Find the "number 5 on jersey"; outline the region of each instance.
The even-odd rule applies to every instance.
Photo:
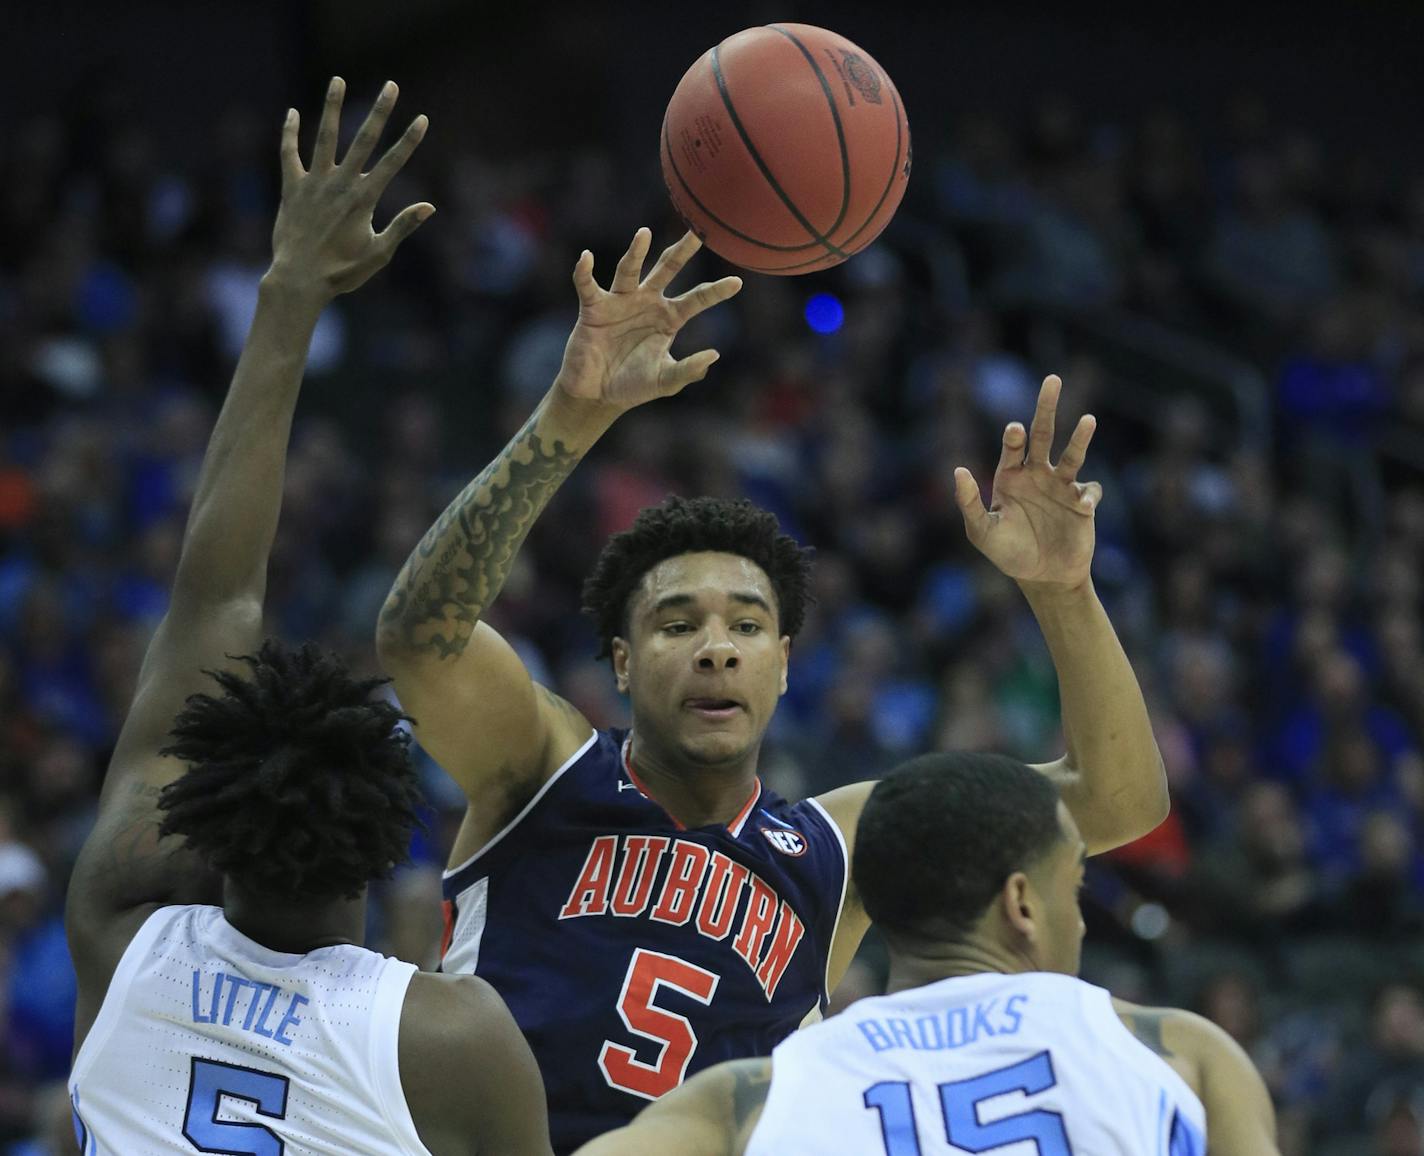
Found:
[[[618,1014],[630,1033],[660,1045],[655,1062],[640,1061],[633,1049],[610,1040],[604,1042],[597,1062],[609,1086],[649,1100],[657,1099],[681,1083],[697,1046],[697,1035],[686,1017],[656,1006],[654,1001],[662,985],[706,1005],[710,1004],[720,979],[716,974],[673,956],[641,948],[634,951],[617,1005]]]

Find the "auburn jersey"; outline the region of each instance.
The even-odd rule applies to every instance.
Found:
[[[632,1118],[642,1108],[697,1071],[727,1059],[763,1056],[825,1006],[827,961],[847,881],[847,850],[838,827],[814,799],[792,805],[758,784],[731,824],[685,829],[642,790],[630,765],[626,731],[596,732],[487,846],[444,876],[446,931],[442,970],[478,974],[499,990],[526,1036],[543,1071],[555,1151],[566,1152]]]

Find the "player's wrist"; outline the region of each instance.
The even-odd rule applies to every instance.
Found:
[[[586,448],[596,440],[625,412],[626,408],[598,399],[580,396],[570,391],[561,372],[543,401],[539,424],[543,435],[556,437],[572,447]]]
[[[319,312],[336,296],[335,291],[321,280],[297,268],[292,262],[276,257],[259,283],[259,299],[285,308]]]
[[[1090,575],[1070,582],[1058,582],[1042,580],[1017,580],[1020,589],[1032,605],[1050,606],[1067,608],[1077,605],[1091,605],[1098,600]]]

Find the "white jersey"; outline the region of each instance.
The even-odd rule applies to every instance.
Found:
[[[69,1083],[84,1156],[210,1152],[257,1156],[431,1156],[417,1135],[400,1082],[397,1059],[400,1015],[414,966],[353,945],[327,947],[302,955],[271,951],[236,931],[215,906],[168,906],[155,911],[133,938],[116,968],[100,1011],[76,1058]]]
[[[1063,974],[988,974],[948,979],[888,996],[861,1000],[836,1017],[792,1035],[774,1050],[771,1082],[764,1110],[746,1148],[747,1156],[789,1156],[832,1153],[853,1156],[1205,1156],[1206,1119],[1200,1100],[1176,1071],[1132,1035],[1116,1014],[1107,991]]]

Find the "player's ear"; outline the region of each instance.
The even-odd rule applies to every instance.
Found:
[[[1037,896],[1026,874],[1022,872],[1015,872],[1006,879],[1000,897],[1006,920],[1011,928],[1026,940],[1032,942],[1037,939],[1039,906]]]
[[[631,649],[626,641],[620,637],[615,636],[611,641],[610,645],[612,665],[618,692],[622,694],[627,694],[629,689],[629,664]]]
[[[781,648],[781,672],[779,692],[782,696],[787,692],[788,686],[789,656],[791,641],[790,637],[783,635],[780,640]]]

